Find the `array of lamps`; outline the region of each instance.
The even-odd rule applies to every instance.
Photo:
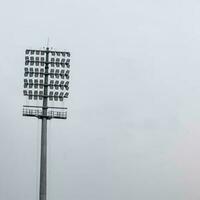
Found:
[[[69,74],[70,60],[69,58],[71,53],[67,52],[53,51],[48,51],[49,57],[46,61],[46,51],[42,50],[26,50],[25,54],[24,83],[24,90],[23,92],[24,96],[28,96],[28,100],[42,100],[45,96],[51,101],[55,100],[56,101],[63,101],[64,98],[68,98],[69,93],[67,92],[69,89]],[[48,87],[48,95],[44,95],[44,87]],[[48,83],[44,82],[44,76],[49,76]],[[48,66],[48,73],[45,69],[45,66]]]

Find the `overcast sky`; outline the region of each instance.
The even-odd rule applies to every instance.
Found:
[[[1,107],[0,120],[0,200],[34,200],[38,199],[39,186],[40,120],[22,117],[22,107],[24,100],[22,93],[23,87],[24,53],[26,48],[40,49],[46,45],[49,36],[50,46],[57,50],[66,50],[72,52],[70,86],[70,95],[67,101],[68,111],[68,120],[51,120],[48,129],[48,200],[181,200],[200,200],[200,194],[199,186],[200,182],[200,84],[200,3],[196,0],[150,0],[55,0],[27,0],[5,1],[0,2],[0,75],[1,94],[0,103]]]

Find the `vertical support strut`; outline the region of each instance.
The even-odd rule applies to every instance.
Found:
[[[49,61],[49,49],[47,46],[46,53],[46,58],[44,84],[44,92],[43,103],[42,112],[43,118],[42,116],[41,134],[41,152],[40,169],[40,187],[39,200],[46,200],[47,198],[47,118],[48,100],[48,73],[49,69],[48,65]]]

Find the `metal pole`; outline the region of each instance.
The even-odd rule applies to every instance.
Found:
[[[43,114],[42,118],[41,135],[41,153],[40,170],[40,189],[39,200],[46,200],[47,198],[47,159],[47,118],[48,100],[48,72],[49,52],[49,48],[47,48],[46,51],[46,58],[45,71],[44,90],[44,94],[42,112]]]

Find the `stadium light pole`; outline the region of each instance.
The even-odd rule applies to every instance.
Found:
[[[69,81],[65,81],[69,79],[70,56],[70,52],[56,51],[52,51],[48,47],[44,50],[32,50],[28,49],[25,51],[26,57],[25,55],[24,84],[24,88],[23,93],[33,104],[33,100],[42,101],[40,106],[36,105],[23,105],[23,116],[31,117],[35,117],[42,120],[41,127],[41,144],[40,167],[40,179],[39,200],[47,200],[47,121],[54,118],[59,119],[66,119],[67,117],[66,107],[62,107],[54,106],[55,107],[48,106],[48,100],[53,101],[62,101],[66,98],[68,98],[68,92],[65,91],[69,89]]]

